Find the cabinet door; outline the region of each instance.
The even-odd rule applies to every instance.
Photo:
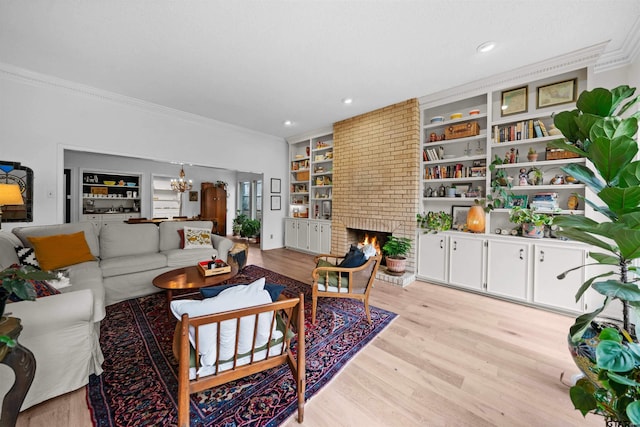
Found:
[[[421,234],[418,239],[418,270],[417,274],[423,278],[440,282],[446,282],[446,257],[449,243],[446,235],[439,233],[437,234]]]
[[[450,237],[449,245],[449,255],[450,259],[449,268],[449,283],[453,285],[469,288],[476,290],[482,290],[484,282],[484,273],[485,253],[484,248],[485,240],[480,238],[460,236],[455,235]]]
[[[489,240],[488,245],[487,291],[494,294],[520,300],[527,300],[528,294],[529,271],[530,259],[529,255],[530,249],[530,245],[519,241],[497,241]]]
[[[329,254],[331,251],[331,227],[330,223],[320,223],[320,238],[321,242],[320,247],[320,253]]]
[[[285,246],[292,248],[297,248],[297,233],[298,235],[297,221],[292,219],[285,219]]]
[[[316,221],[309,221],[309,250],[315,253],[321,253],[321,241],[320,224]]]
[[[310,225],[309,221],[301,221],[299,220],[297,224],[298,232],[298,237],[297,248],[304,250],[309,250]]]
[[[585,262],[585,250],[577,248],[571,248],[540,244],[535,244],[533,299],[535,303],[541,304],[574,312],[583,312],[583,306],[582,298],[576,303],[575,294],[584,281],[584,269],[580,269],[569,274],[562,280],[556,278],[559,274],[573,267],[581,265]]]

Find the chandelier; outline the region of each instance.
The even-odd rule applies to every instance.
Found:
[[[174,191],[182,193],[186,191],[191,190],[193,186],[192,184],[192,180],[186,180],[184,170],[182,165],[179,175],[179,179],[171,179],[171,187]]]

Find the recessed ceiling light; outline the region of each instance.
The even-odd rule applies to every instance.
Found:
[[[294,123],[290,120],[286,120],[283,122],[284,126],[292,126],[293,124]]]
[[[348,105],[352,103],[353,101],[353,99],[351,98],[343,98],[342,101],[343,104]]]
[[[481,44],[477,47],[477,52],[482,53],[486,53],[494,49],[496,45],[496,43],[492,41],[488,41]]]

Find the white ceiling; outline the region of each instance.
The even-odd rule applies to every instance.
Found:
[[[0,63],[82,84],[270,134],[285,137],[329,126],[334,122],[404,100],[422,96],[610,40],[604,53],[610,56],[637,56],[640,25],[640,0],[437,0],[408,1],[214,0],[203,1],[141,0],[0,0]],[[490,54],[476,54],[476,46],[491,39],[499,44]],[[349,107],[340,102],[345,96],[355,99]],[[282,126],[285,119],[295,122],[293,127]]]

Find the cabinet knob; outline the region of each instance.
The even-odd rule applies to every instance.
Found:
[[[540,256],[539,260],[540,262],[544,262],[544,251],[540,251]]]
[[[453,250],[456,251],[457,249],[457,241],[454,240],[453,245]]]
[[[523,255],[524,251],[524,249],[520,249],[519,252],[519,259],[522,260],[524,259]]]
[[[440,239],[440,249],[443,249],[443,239]]]

